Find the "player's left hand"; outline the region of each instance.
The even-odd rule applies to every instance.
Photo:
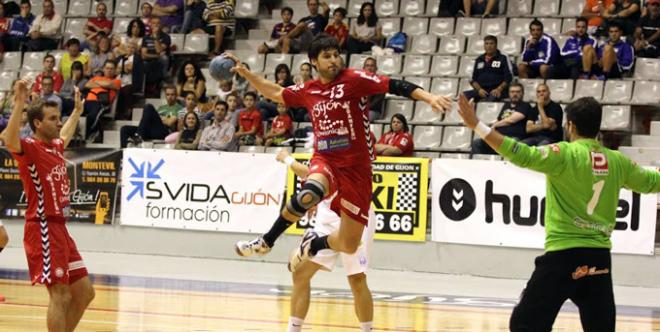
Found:
[[[284,150],[280,150],[276,157],[276,160],[279,162],[284,163],[284,160],[289,156],[290,156],[289,152],[287,150],[283,149]]]
[[[473,100],[468,101],[464,94],[461,93],[459,97],[458,104],[458,112],[464,123],[468,128],[473,129],[475,128],[479,121],[476,115],[475,108]]]
[[[447,96],[435,96],[434,94],[429,102],[434,111],[443,113],[448,112],[451,108],[452,101],[451,97]]]
[[[82,98],[82,94],[79,88],[78,87],[74,87],[74,110],[82,113],[84,105],[84,101]]]

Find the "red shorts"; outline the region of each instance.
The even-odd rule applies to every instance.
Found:
[[[310,174],[318,173],[324,175],[329,181],[329,190],[324,199],[328,197],[336,191],[337,195],[333,201],[331,206],[332,210],[338,214],[342,211],[355,220],[366,226],[369,220],[368,213],[370,208],[372,193],[372,169],[370,164],[363,166],[354,166],[339,168],[332,167],[326,160],[319,156],[314,155],[310,162]]]
[[[37,283],[44,284],[48,286],[57,283],[69,285],[88,275],[85,265],[73,239],[69,235],[64,221],[56,220],[47,220],[42,230],[42,223],[37,221],[30,221],[26,222],[24,230],[24,245],[27,258],[30,276],[33,285]],[[42,231],[46,236],[42,237]]]

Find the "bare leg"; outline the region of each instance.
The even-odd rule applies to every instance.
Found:
[[[365,226],[347,215],[343,210],[341,213],[341,222],[339,230],[329,235],[327,240],[330,248],[336,251],[351,254],[355,253],[360,243]]]
[[[9,240],[9,238],[4,226],[0,226],[0,248],[4,248],[7,244]]]
[[[527,68],[528,68],[527,64],[525,63],[519,63],[518,66],[518,73],[520,78],[528,78]]]
[[[583,71],[586,73],[590,73],[592,69],[593,64],[597,62],[597,59],[595,49],[590,45],[586,45],[583,49],[583,55],[582,59],[583,65]]]
[[[48,291],[50,297],[47,315],[47,324],[49,332],[62,332],[66,331],[67,324],[67,312],[70,305],[72,296],[71,295],[69,286],[61,284],[55,284],[48,287]]]
[[[488,15],[492,13],[493,10],[497,4],[497,0],[487,0],[487,3],[486,8],[484,14],[484,15]]]
[[[470,17],[471,11],[471,5],[472,1],[470,0],[463,0],[463,5],[465,16],[466,17]]]
[[[602,59],[602,65],[604,74],[605,73],[609,73],[616,62],[617,58],[616,59],[616,54],[613,47],[611,45],[607,44],[604,47]]]
[[[286,54],[290,53],[291,41],[291,39],[290,38],[285,36],[281,40],[281,52],[282,54]]]
[[[542,78],[547,79],[549,75],[550,67],[549,65],[544,64],[542,65],[541,65],[539,69],[540,75]]]
[[[215,26],[214,43],[214,48],[213,52],[216,54],[219,54],[222,48],[223,39],[225,30],[224,26],[220,25]]]
[[[321,268],[321,266],[310,261],[306,261],[300,264],[302,265],[292,274],[293,284],[293,288],[291,296],[290,312],[292,317],[303,319],[306,317],[309,307],[310,302],[311,284],[310,282],[315,273]]]
[[[84,277],[70,285],[71,299],[67,312],[66,321],[66,330],[70,332],[74,330],[88,306],[95,297],[95,292],[88,277]]]
[[[354,304],[357,317],[361,323],[373,321],[373,300],[372,295],[368,287],[365,273],[359,273],[348,277],[349,284],[350,284],[354,299]]]

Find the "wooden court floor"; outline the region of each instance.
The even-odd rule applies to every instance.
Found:
[[[250,284],[242,287],[215,286],[207,290],[181,282],[154,284],[148,280],[144,281],[143,286],[123,285],[112,278],[105,279],[96,277],[95,281],[96,297],[84,316],[76,331],[286,331],[289,308],[289,296],[259,291],[253,292]],[[508,322],[511,306],[507,303],[489,308],[472,306],[403,302],[396,303],[377,300],[375,304],[375,331],[508,331]],[[0,293],[7,299],[0,304],[0,331],[44,331],[47,306],[47,293],[44,287],[31,285],[23,278],[6,278],[0,276]],[[304,331],[332,332],[357,331],[357,321],[354,315],[351,300],[342,297],[316,296],[312,300]],[[653,314],[631,315],[618,315],[617,331],[635,332],[640,331],[660,331],[660,320],[657,311]],[[553,331],[581,331],[578,315],[572,312],[562,312],[556,321]]]

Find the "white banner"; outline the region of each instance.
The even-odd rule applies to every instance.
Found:
[[[543,174],[520,168],[507,162],[497,161],[436,159],[432,163],[432,241],[481,245],[532,248],[544,248],[545,232],[541,222],[545,206],[545,178]],[[622,253],[652,255],[654,251],[657,195],[637,195],[627,190],[622,190],[620,195],[616,229],[612,234],[613,252]]]
[[[286,174],[286,166],[277,162],[273,154],[258,154],[169,150],[124,149],[122,180],[121,225],[217,231],[259,233],[266,232],[277,216],[284,198]]]

